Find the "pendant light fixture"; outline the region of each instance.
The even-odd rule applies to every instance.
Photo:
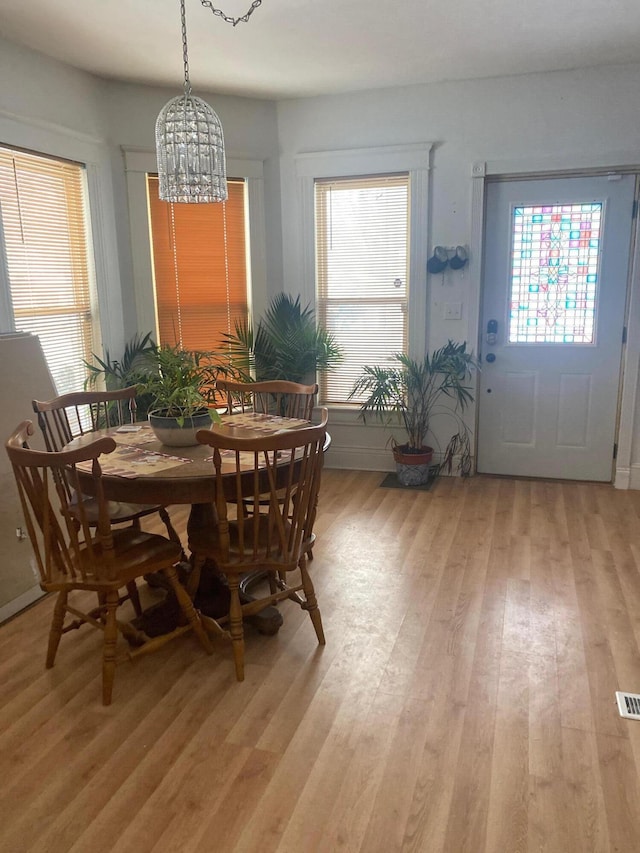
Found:
[[[184,93],[170,100],[163,108],[157,118],[155,131],[159,186],[159,199],[176,203],[205,203],[226,201],[227,197],[226,164],[222,126],[217,114],[205,101],[191,94],[189,71],[186,25],[185,0],[180,0],[184,73]],[[250,9],[244,16],[235,19],[214,8],[208,0],[201,0],[202,5],[209,7],[213,14],[234,26],[241,21],[246,22],[254,10],[263,0],[254,0]]]

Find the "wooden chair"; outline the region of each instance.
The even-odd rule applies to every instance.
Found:
[[[249,411],[275,414],[280,416],[310,420],[318,389],[318,384],[307,385],[281,380],[246,383],[219,379],[216,383],[216,390],[225,395],[227,414]]]
[[[72,392],[48,401],[31,401],[48,451],[60,452],[75,437],[100,429],[134,423],[136,411],[136,385],[125,388],[109,391]],[[136,528],[140,529],[140,519],[157,512],[165,525],[169,538],[180,545],[180,539],[172,524],[166,508],[162,506],[117,502],[109,502],[109,511],[112,523],[117,524],[130,522]],[[96,512],[92,498],[85,498],[89,515]]]
[[[297,418],[310,421],[318,390],[318,384],[308,385],[282,380],[246,383],[220,379],[216,383],[216,390],[226,395],[226,414],[243,413],[247,411],[275,414],[282,417]],[[308,559],[313,559],[313,555],[310,551]]]
[[[116,664],[154,650],[175,637],[193,629],[207,652],[212,653],[210,640],[186,590],[179,582],[175,566],[182,550],[178,544],[160,535],[145,533],[133,527],[112,528],[107,503],[103,494],[99,456],[114,451],[116,444],[112,438],[104,437],[81,449],[61,452],[31,450],[28,445],[29,436],[33,434],[32,421],[25,421],[11,435],[5,446],[13,468],[27,528],[40,574],[40,586],[44,591],[57,593],[46,657],[47,669],[53,666],[60,639],[64,633],[87,624],[103,631],[102,696],[104,705],[110,705]],[[119,592],[148,572],[161,572],[174,593],[186,622],[169,633],[150,639],[140,630],[117,617],[118,607],[130,597]],[[69,503],[69,485],[80,494],[83,468],[85,477],[90,475],[96,495],[97,519],[88,517],[85,501]],[[93,591],[98,594],[99,606],[86,610],[69,600],[83,591]],[[120,653],[117,642],[119,632],[128,642],[128,647]],[[65,626],[67,614],[76,617]]]
[[[319,425],[256,439],[231,438],[213,430],[200,430],[197,435],[199,441],[214,448],[213,461],[216,473],[215,502],[218,524],[206,530],[190,532],[189,547],[193,556],[192,590],[197,588],[201,569],[206,560],[213,560],[221,574],[226,577],[230,594],[230,606],[228,620],[207,620],[207,625],[232,642],[237,680],[244,680],[244,647],[243,618],[254,614],[286,598],[295,602],[309,613],[320,645],[325,643],[321,617],[312,582],[307,569],[307,556],[315,538],[313,530],[320,484],[328,410],[322,409],[322,420]],[[267,572],[271,591],[264,596],[242,603],[239,587],[241,576],[254,571]],[[258,510],[266,495],[270,495],[268,512]],[[299,579],[290,582],[287,575],[299,571]]]

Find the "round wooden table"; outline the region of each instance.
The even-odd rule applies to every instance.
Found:
[[[87,433],[74,439],[65,449],[78,448],[106,435],[114,438],[118,446],[113,453],[101,456],[102,481],[105,497],[111,501],[168,506],[178,504],[191,505],[187,526],[187,535],[215,525],[215,474],[210,447],[202,445],[183,447],[167,447],[157,440],[146,422],[128,427],[114,428]],[[262,435],[281,430],[286,419],[256,415],[255,426],[248,415],[225,416],[214,428],[235,437],[256,438],[256,424]],[[205,614],[214,616],[214,610],[219,610],[220,582],[216,582],[214,565],[202,573],[200,586],[195,597],[195,603]],[[280,613],[274,606],[266,609],[251,619],[263,633],[275,633],[283,622]],[[256,580],[252,574],[241,585],[244,594],[248,596],[248,587]],[[85,483],[87,495],[92,493],[93,481],[88,473]],[[233,478],[229,477],[230,497],[235,494]],[[324,447],[325,452],[331,443],[328,433]],[[229,473],[235,472],[235,463],[229,463]],[[297,421],[299,429],[307,422]]]
[[[174,504],[189,504],[193,507],[212,506],[215,499],[215,476],[211,448],[200,444],[187,447],[168,447],[157,440],[146,422],[128,427],[121,427],[87,433],[74,439],[65,449],[76,449],[104,436],[113,436],[118,446],[112,454],[101,456],[100,461],[103,472],[102,482],[106,498],[113,501],[168,506]],[[213,428],[236,438],[255,438],[257,433],[248,416],[243,414],[223,417]],[[301,428],[308,422],[261,415],[256,417],[260,435],[283,430],[283,423],[295,423]],[[324,451],[329,448],[331,440],[327,432]],[[91,480],[87,477],[87,494],[91,493]],[[229,473],[235,472],[235,464],[229,462]],[[229,497],[234,493],[230,479]],[[223,458],[223,475],[225,471],[225,462]],[[247,471],[253,471],[252,465]]]

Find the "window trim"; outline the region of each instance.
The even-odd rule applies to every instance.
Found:
[[[408,352],[410,280],[409,273],[410,176],[407,171],[399,173],[315,179],[315,256],[316,316],[336,338],[344,350],[344,360],[339,370],[318,376],[319,401],[322,405],[337,406],[361,403],[364,398],[362,394],[353,399],[349,396],[364,365],[380,363],[396,352]],[[359,222],[352,232],[344,216],[352,205],[349,222]],[[365,247],[369,241],[383,243],[387,248],[379,255],[379,246]],[[396,275],[401,286],[397,290],[389,285]],[[340,249],[334,255],[334,236]],[[351,319],[345,324],[343,311]],[[364,280],[357,278],[366,269]],[[395,263],[387,265],[392,256]],[[360,242],[366,233],[368,240]]]
[[[146,174],[158,172],[155,151],[123,148],[129,209],[134,292],[136,309],[137,329],[141,332],[151,331],[157,336],[155,301],[154,295],[150,230],[147,201]],[[251,292],[266,293],[266,242],[263,161],[247,159],[227,158],[227,174],[245,179],[247,185],[250,267],[250,275],[248,299],[250,308],[254,300]]]
[[[41,156],[75,161],[85,166],[88,197],[89,218],[98,307],[99,324],[94,346],[101,347],[100,338],[115,349],[120,349],[124,342],[122,296],[117,237],[114,217],[106,214],[113,211],[114,204],[110,155],[105,139],[41,120],[0,109],[0,141],[6,146],[25,150]],[[0,331],[9,331],[9,318],[12,314],[6,265],[2,262],[0,268]],[[10,308],[11,314],[3,312],[5,307]]]
[[[427,280],[429,187],[430,157],[433,144],[428,142],[401,145],[302,153],[295,158],[299,203],[301,215],[302,279],[311,289],[306,295],[311,304],[315,304],[315,198],[314,183],[316,178],[344,178],[362,175],[382,175],[395,172],[408,172],[410,192],[408,337],[408,351],[411,356],[421,358],[426,351],[427,337]]]
[[[23,203],[30,223],[37,217],[37,231],[45,242],[26,240],[27,267],[38,247],[59,253],[55,261],[56,268],[70,279],[67,294],[73,303],[57,304],[43,293],[43,288],[50,290],[39,274],[24,270],[18,274],[19,287],[16,295],[12,293],[9,263],[4,236],[1,241],[0,252],[2,302],[7,305],[8,311],[0,331],[43,334],[43,350],[48,357],[50,369],[60,393],[78,390],[77,386],[65,387],[64,377],[59,372],[62,361],[72,356],[74,381],[87,375],[81,361],[90,359],[92,351],[100,351],[102,344],[99,300],[91,217],[87,166],[83,162],[1,143],[0,148],[14,165],[13,175],[9,169],[9,188],[15,190],[18,210],[6,216],[13,228],[11,245],[15,245],[15,230],[22,215],[20,209]],[[39,178],[51,180],[56,191],[52,199],[42,201],[43,211],[34,212],[33,190],[40,185]],[[63,214],[66,201],[66,243],[59,243],[57,237],[47,234],[48,217]],[[76,345],[69,349],[65,343],[63,315],[75,317]],[[45,300],[38,311],[33,302],[34,298]],[[42,324],[31,325],[36,315],[41,318]],[[0,234],[6,224],[0,215]],[[76,252],[84,259],[80,262],[73,257]],[[53,327],[46,328],[47,322],[53,322]],[[20,318],[16,320],[16,304]]]

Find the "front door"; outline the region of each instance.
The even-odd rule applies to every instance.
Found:
[[[481,337],[482,370],[480,380],[478,446],[478,471],[488,473],[582,480],[611,481],[612,475],[635,183],[635,175],[489,182],[485,222],[485,259]]]

